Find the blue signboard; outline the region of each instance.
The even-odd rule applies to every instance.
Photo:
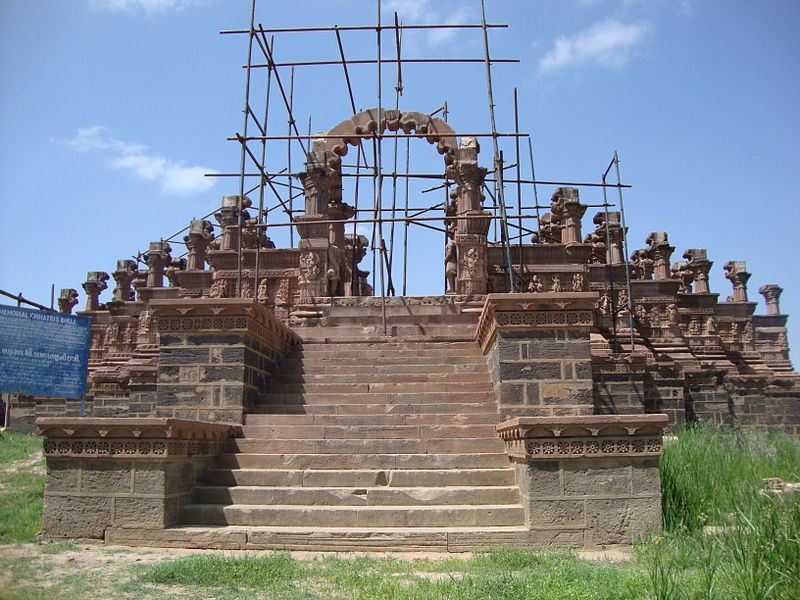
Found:
[[[81,398],[85,393],[91,325],[90,318],[0,305],[0,392],[39,396],[70,398]]]

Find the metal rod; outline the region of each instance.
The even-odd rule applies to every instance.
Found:
[[[368,223],[388,223],[392,221],[401,222],[407,221],[413,223],[419,221],[444,221],[446,217],[440,216],[435,217],[408,217],[360,219],[347,220],[346,223],[356,223],[361,224]],[[462,216],[458,216],[458,220],[467,219],[502,219],[501,215],[469,215],[465,214]],[[321,224],[331,224],[342,223],[342,220],[328,219],[320,219],[322,220],[304,221],[304,225]],[[278,227],[293,226],[295,223],[273,223],[269,224],[263,224],[259,227]],[[519,216],[515,214],[511,214],[506,217],[513,220]],[[375,212],[372,208],[369,212]]]
[[[53,312],[57,312],[53,308],[49,308],[45,306],[27,299],[20,293],[16,294],[12,294],[4,290],[0,289],[0,295],[8,297],[17,301],[17,305],[26,304],[34,307],[44,311]]]
[[[504,196],[503,172],[502,168],[503,162],[503,156],[498,144],[494,107],[491,64],[488,35],[488,29],[486,25],[485,0],[481,0],[481,21],[483,25],[484,57],[486,75],[487,97],[491,124],[494,162],[496,170],[495,195],[498,201],[501,217],[501,233],[504,249],[509,281],[509,290],[512,294],[515,290],[513,268],[508,240],[508,226]]]
[[[409,224],[407,221],[404,225],[404,238],[403,243],[404,247],[403,262],[403,280],[402,295],[407,296],[407,273],[408,251],[408,230]],[[404,205],[404,216],[408,219],[409,203],[409,184],[410,178],[405,178]],[[410,140],[406,139],[406,155],[405,166],[407,172],[410,167]]]
[[[402,138],[419,138],[424,139],[438,137],[436,138],[448,137],[450,134],[435,131],[422,134],[414,133],[381,133],[377,132],[367,133],[346,133],[347,138],[355,138],[370,139],[374,137],[383,138],[399,137]],[[250,136],[246,140],[257,140],[263,137],[267,139],[281,140],[288,139],[340,139],[344,135],[328,134],[319,133],[321,134],[305,135],[296,134],[291,136]],[[513,133],[499,132],[495,134],[491,133],[458,133],[457,135],[461,137],[529,137],[528,133]],[[233,136],[226,138],[229,141],[235,141],[239,138]],[[335,63],[340,65],[340,60]]]
[[[382,170],[382,140],[379,136],[375,142],[376,152],[375,168],[377,189],[375,190],[378,221],[378,233],[380,240],[381,264],[381,302],[383,335],[387,336],[384,268],[383,259],[385,255],[385,247],[382,232],[381,212],[383,175]],[[382,37],[381,22],[381,0],[376,0],[377,18],[376,38],[377,42],[377,90],[378,114],[381,115],[383,111],[382,102],[382,48],[381,41]]]
[[[272,64],[275,75],[275,79],[285,106],[289,114],[290,118],[294,121],[294,118],[282,83],[280,78],[279,71],[273,67],[275,67],[274,57],[270,48],[266,43],[263,27],[259,23],[259,32],[264,43],[259,45],[262,51],[265,55],[269,64]],[[299,142],[303,150],[304,155],[308,155],[308,149],[307,145],[303,145],[302,141]],[[300,134],[295,124],[293,128],[298,139],[300,140]]]
[[[295,70],[292,66],[290,73],[289,110],[287,111],[288,127],[288,135],[291,135],[292,127],[295,123],[293,117],[294,75],[295,77]],[[287,164],[288,172],[292,172],[292,162],[291,141],[287,139]],[[292,199],[293,187],[293,178],[290,177],[288,181],[289,187],[289,205],[290,211],[293,207]],[[290,247],[294,247],[294,228],[290,228],[289,232],[290,236]]]
[[[373,31],[377,28],[373,25],[365,25],[363,26],[328,26],[306,27],[276,28],[262,29],[266,33],[285,33],[308,32],[326,32],[334,29],[338,29],[342,31]],[[454,29],[481,28],[485,26],[481,24],[412,24],[410,25],[400,25],[394,26],[388,25],[381,27],[388,30],[395,29]],[[247,33],[247,30],[223,30],[218,33],[223,35]],[[490,28],[508,28],[508,24],[486,24],[485,27]]]
[[[406,58],[402,59],[383,59],[379,61],[372,59],[349,59],[347,64],[352,65],[365,64],[363,65],[394,63],[441,64],[464,63],[462,64],[484,63],[486,59],[472,58]],[[339,65],[341,61],[333,60],[320,60],[316,61],[296,61],[276,63],[271,63],[274,68],[289,67],[324,66]],[[519,63],[521,59],[507,58],[500,58],[496,59],[491,59],[491,63]],[[266,68],[270,66],[270,63],[251,64],[250,68]]]
[[[632,290],[630,280],[630,270],[628,266],[628,256],[627,233],[623,195],[621,183],[621,176],[619,164],[620,162],[618,153],[615,149],[614,156],[614,161],[618,188],[619,204],[621,217],[623,252],[623,262],[625,266],[626,282],[628,295],[629,315],[630,340],[631,344],[631,352],[635,352],[635,342],[633,326],[633,301]]]
[[[236,296],[241,298],[242,286],[242,235],[241,228],[244,224],[243,213],[243,204],[245,180],[244,175],[245,171],[247,144],[243,142],[240,156],[240,167],[239,194],[237,201],[237,221],[240,227],[237,237],[237,287]],[[243,136],[247,137],[250,112],[249,104],[250,92],[252,55],[253,43],[255,35],[254,31],[256,0],[251,0],[250,23],[248,41],[247,67],[245,79],[245,90],[243,108]]]
[[[613,273],[614,269],[611,261],[612,253],[610,235],[609,215],[607,203],[607,188],[603,187],[602,191],[605,207],[604,206],[606,242],[606,262],[608,266],[608,273],[610,285],[611,312],[612,320],[612,353],[620,353],[618,337],[617,322],[617,312],[615,286]],[[608,173],[608,170],[601,175],[604,181]]]
[[[537,232],[540,239],[541,239],[541,229],[540,222],[539,203],[538,190],[535,172],[535,165],[534,156],[531,138],[529,136],[528,141],[529,158],[531,169],[531,182],[533,183],[534,197],[534,203],[536,211],[537,227]],[[608,202],[604,202],[605,205]]]
[[[522,205],[522,192],[520,160],[520,137],[514,137],[515,146],[516,174],[516,187],[518,212],[521,216],[523,212]],[[519,116],[518,91],[515,86],[513,93],[514,107],[514,119],[515,133],[519,134]],[[522,236],[519,236],[519,273],[522,274],[523,268],[523,261]],[[518,220],[518,224],[520,231],[522,228],[522,215]]]
[[[262,134],[266,135],[268,125],[271,94],[272,69],[268,69],[265,96],[264,118]],[[264,210],[264,196],[265,186],[263,176],[259,181],[258,187],[259,191],[259,206],[256,221],[259,226],[262,222],[262,217],[266,223],[266,214]],[[260,266],[260,235],[256,235],[257,251],[255,257],[254,282],[254,297],[258,297]],[[262,140],[261,145],[261,164],[264,165],[266,158],[266,140]],[[272,36],[269,43],[271,52],[274,49],[274,36]],[[291,203],[292,197],[290,191],[290,218],[291,216]]]

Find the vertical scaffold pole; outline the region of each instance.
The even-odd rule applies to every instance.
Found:
[[[626,282],[628,298],[630,338],[631,348],[632,353],[635,349],[635,341],[633,325],[633,301],[630,278],[630,269],[628,263],[627,229],[626,225],[624,204],[620,170],[620,161],[618,153],[615,149],[614,156],[614,161],[616,174],[618,194],[620,206],[622,232],[623,254],[623,260],[625,267]]]
[[[488,30],[485,9],[485,0],[481,0],[482,27],[484,42],[484,55],[486,71],[487,91],[489,110],[491,124],[495,173],[495,197],[499,205],[501,226],[501,234],[508,274],[509,291],[513,293],[515,289],[513,265],[512,263],[509,242],[507,213],[504,197],[503,171],[502,156],[499,148],[493,97],[493,90],[491,72],[491,61],[489,49]]]
[[[248,51],[246,69],[244,102],[243,109],[243,123],[241,144],[239,188],[239,193],[237,205],[238,217],[237,254],[237,289],[236,296],[241,298],[242,288],[242,234],[244,225],[243,210],[243,198],[245,191],[245,182],[248,128],[250,112],[249,102],[252,65],[252,53],[255,34],[255,20],[256,0],[251,0],[251,5],[248,40]]]

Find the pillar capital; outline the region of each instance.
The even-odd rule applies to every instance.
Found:
[[[85,311],[95,311],[100,309],[99,296],[108,286],[107,282],[110,278],[109,274],[105,272],[87,272],[87,279],[82,286],[87,295]]]
[[[767,284],[759,287],[759,293],[764,296],[767,310],[767,315],[780,315],[780,308],[779,303],[783,288],[776,284]]]
[[[78,303],[78,291],[72,288],[65,288],[60,290],[58,301],[59,311],[63,314],[72,314],[73,309]]]
[[[214,236],[213,231],[213,225],[208,221],[204,219],[194,219],[190,221],[188,233],[183,237],[188,251],[187,264],[187,269],[194,270],[205,270],[206,255],[209,243],[213,240]]]
[[[651,232],[645,240],[648,246],[649,255],[652,259],[655,278],[657,280],[669,279],[670,275],[670,261],[675,248],[669,242],[667,232]]]
[[[116,269],[112,274],[116,284],[113,294],[113,298],[115,302],[127,302],[133,300],[132,282],[138,273],[138,268],[135,261],[128,259],[118,259]]]
[[[751,276],[751,273],[747,272],[746,261],[729,261],[724,264],[725,276],[731,282],[733,289],[733,294],[729,301],[738,302],[748,302],[747,291],[747,283]]]
[[[707,250],[704,248],[687,249],[683,254],[683,258],[687,260],[690,267],[694,275],[695,289],[695,293],[710,293],[708,274],[714,262],[707,259]]]
[[[166,242],[162,240],[155,242],[150,242],[148,251],[144,253],[143,258],[144,262],[148,265],[147,287],[163,287],[163,282],[164,270],[169,264],[171,260],[171,246]]]
[[[580,243],[582,239],[581,230],[581,220],[588,207],[580,203],[579,196],[579,192],[577,188],[564,187],[562,188],[557,188],[551,199],[551,212],[554,218],[562,223],[562,233],[561,240],[563,244]]]

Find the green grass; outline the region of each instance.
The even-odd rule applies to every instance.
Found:
[[[364,557],[345,559],[330,557],[319,560],[296,561],[284,552],[257,557],[194,556],[156,565],[145,570],[139,576],[140,581],[148,583],[210,587],[292,590],[291,598],[323,598],[355,600],[389,599],[394,600],[475,600],[488,598],[558,600],[576,599],[601,600],[616,598],[622,600],[643,598],[646,592],[645,571],[639,567],[585,562],[572,553],[539,553],[523,550],[497,550],[487,553],[480,553],[468,560],[456,559],[413,561]]]
[[[479,553],[468,559],[455,558],[411,561],[370,557],[297,560],[287,553],[230,556],[220,553],[194,555],[149,565],[117,566],[116,560],[86,574],[79,557],[53,576],[54,555],[77,550],[70,540],[34,546],[29,556],[4,556],[0,545],[0,573],[10,574],[9,589],[0,591],[0,598],[78,598],[113,595],[128,598],[202,598],[293,600],[482,600],[486,599],[589,600],[791,600],[800,599],[800,500],[760,495],[762,477],[776,477],[800,482],[800,439],[784,435],[709,428],[687,428],[677,431],[677,441],[667,444],[662,461],[664,534],[638,544],[635,560],[618,564],[581,561],[574,552],[537,552],[510,549]],[[40,526],[43,476],[32,472],[8,472],[8,463],[29,457],[40,449],[39,438],[10,434],[0,445],[0,542],[34,540]],[[706,524],[719,527],[715,534],[703,533]],[[92,551],[124,556],[106,548]]]
[[[640,546],[641,560],[648,566],[651,594],[657,599],[738,598],[749,600],[795,600],[800,598],[800,499],[761,494],[762,478],[779,477],[791,481],[800,481],[800,440],[783,434],[700,427],[678,430],[677,442],[667,444],[661,463],[665,537]],[[714,532],[703,532],[706,525],[718,527]]]
[[[151,583],[175,585],[191,585],[204,587],[257,588],[275,588],[286,587],[292,583],[299,571],[297,562],[287,553],[276,553],[265,556],[245,556],[232,558],[219,554],[188,557],[155,565],[143,573],[141,577],[142,581]]]
[[[44,484],[45,476],[31,468],[17,470],[11,469],[12,463],[30,458],[38,453],[39,457],[38,464],[42,464],[41,454],[42,440],[36,436],[5,432],[0,440],[0,543],[32,541],[41,530]]]

